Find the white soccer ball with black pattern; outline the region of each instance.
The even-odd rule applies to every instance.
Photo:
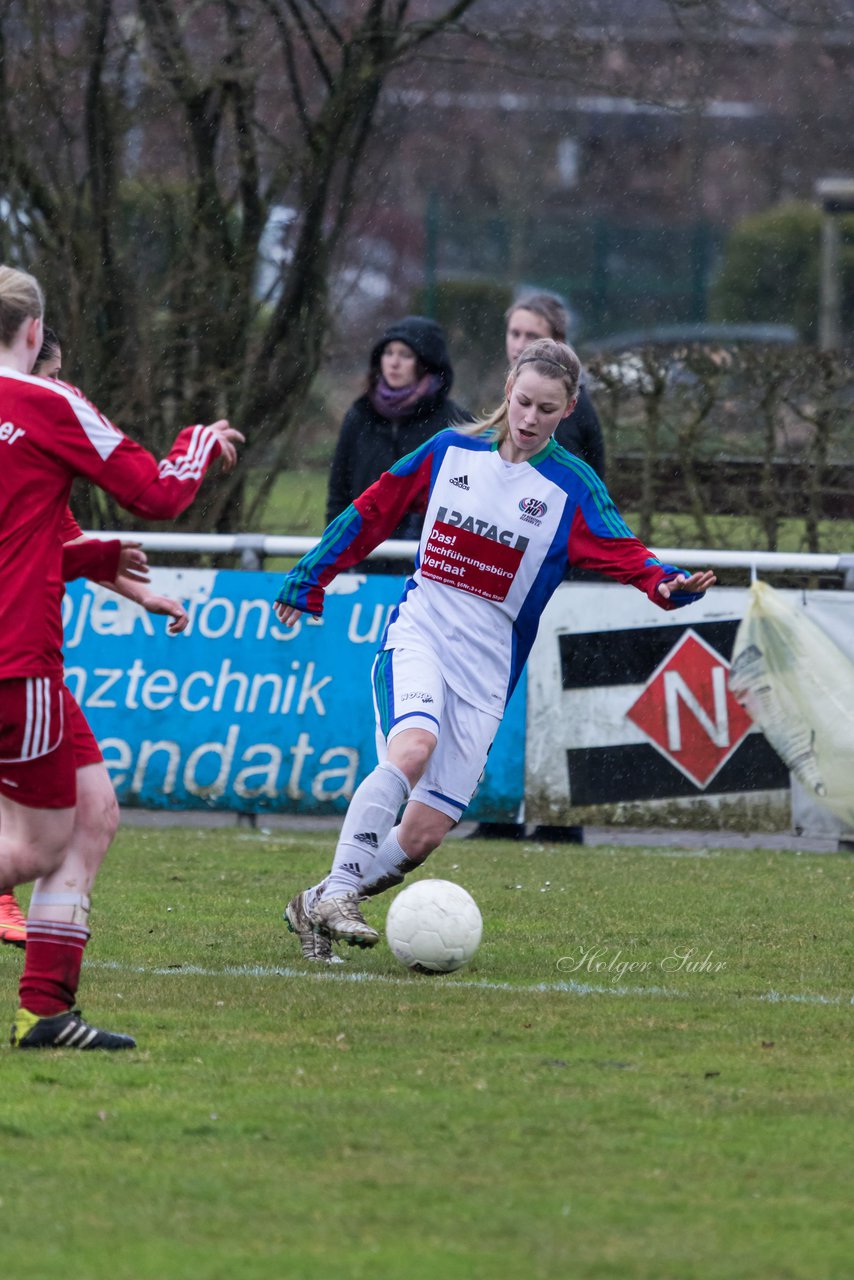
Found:
[[[455,883],[439,879],[423,879],[415,882],[403,889],[392,902],[386,920],[386,934],[389,945],[396,958],[411,969],[428,973],[447,973],[458,969],[470,961],[477,951],[482,936],[482,917],[475,901],[467,891]]]

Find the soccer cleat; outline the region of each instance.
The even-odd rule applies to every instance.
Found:
[[[341,958],[334,954],[330,937],[326,934],[315,931],[305,905],[306,892],[304,891],[295,896],[287,905],[283,913],[289,931],[296,935],[300,943],[303,956],[307,960],[329,964],[342,963]]]
[[[20,947],[24,947],[26,943],[26,921],[20,909],[13,893],[0,894],[0,942]]]
[[[128,1035],[101,1030],[88,1024],[79,1009],[74,1009],[52,1016],[38,1016],[25,1009],[19,1009],[11,1028],[10,1045],[20,1049],[56,1049],[71,1048],[81,1050],[119,1050],[136,1048],[136,1041]]]
[[[373,947],[379,939],[379,933],[364,920],[359,909],[360,896],[353,891],[338,896],[321,897],[309,913],[309,917],[315,929],[334,940],[365,948]]]

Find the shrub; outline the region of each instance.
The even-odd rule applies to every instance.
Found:
[[[801,202],[791,202],[743,219],[733,230],[725,246],[721,268],[712,290],[711,307],[713,319],[729,322],[768,322],[793,324],[807,342],[817,337],[821,224],[822,214],[814,205]],[[840,221],[842,234],[843,328],[849,334],[854,328],[854,217],[841,217]]]
[[[494,407],[500,398],[506,364],[504,352],[505,312],[513,299],[513,291],[509,286],[486,279],[471,277],[440,281],[432,293],[425,285],[416,290],[413,299],[413,310],[425,315],[433,302],[434,317],[444,328],[456,376],[454,398],[474,413],[484,412]]]
[[[441,281],[434,287],[435,319],[444,327],[450,349],[460,351],[467,350],[493,357],[497,351],[503,353],[504,313],[514,296],[508,286],[478,277]],[[416,311],[424,315],[430,303],[429,289],[422,285],[415,293],[413,304]]]

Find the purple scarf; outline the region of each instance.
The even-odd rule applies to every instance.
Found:
[[[369,393],[370,402],[379,415],[391,421],[407,416],[415,404],[425,397],[435,395],[443,385],[442,376],[436,373],[426,373],[419,381],[398,389],[391,389],[380,374],[375,386]]]

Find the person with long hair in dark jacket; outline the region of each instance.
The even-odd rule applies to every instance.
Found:
[[[434,320],[420,316],[407,316],[388,327],[371,350],[366,390],[345,414],[332,463],[328,487],[326,516],[328,524],[385,471],[443,429],[456,423],[470,420],[470,415],[449,397],[454,377],[443,330]],[[409,514],[389,536],[394,539],[418,540],[423,518]],[[406,571],[401,561],[371,561],[372,569],[394,572]]]
[[[505,344],[508,363],[512,366],[524,348],[533,342],[546,338],[566,343],[570,316],[558,297],[548,292],[539,291],[519,295],[505,313]],[[583,374],[573,411],[556,428],[555,438],[567,451],[588,463],[601,479],[605,480],[605,447],[599,418],[586,387]]]

